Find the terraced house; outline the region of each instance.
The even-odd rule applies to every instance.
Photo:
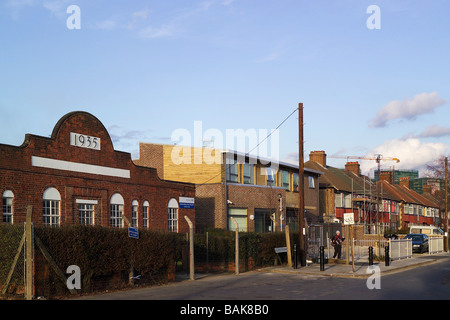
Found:
[[[365,233],[383,232],[388,229],[395,230],[412,224],[435,225],[439,224],[439,202],[431,195],[421,195],[409,188],[409,178],[400,178],[400,184],[394,184],[389,174],[382,174],[378,183],[374,183],[370,178],[361,175],[359,162],[347,162],[344,169],[328,166],[326,162],[326,153],[322,151],[311,151],[310,160],[305,163],[305,168],[323,172],[319,179],[320,191],[320,210],[326,222],[343,222],[344,213],[353,213],[355,222],[365,225]]]
[[[186,147],[145,143],[140,143],[140,158],[134,161],[139,165],[157,168],[158,174],[162,179],[166,179],[192,183],[196,184],[196,222],[197,230],[201,231],[210,228],[217,228],[235,230],[235,225],[231,218],[237,222],[239,230],[244,231],[269,232],[276,230],[283,230],[285,225],[289,224],[291,229],[296,229],[298,225],[299,191],[299,170],[297,165],[277,161],[276,167],[272,166],[270,160],[241,154],[234,151],[209,148]],[[319,208],[319,186],[318,179],[322,172],[312,169],[306,169],[304,174],[305,216],[309,222],[318,222],[323,220]]]

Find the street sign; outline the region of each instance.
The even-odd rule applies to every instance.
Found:
[[[287,253],[287,247],[276,247],[278,248],[274,248],[274,249],[277,254],[280,253]]]
[[[194,209],[194,198],[188,197],[179,197],[179,204],[180,208]]]
[[[138,228],[133,227],[129,227],[128,230],[128,234],[130,238],[139,239],[139,235]]]
[[[353,225],[354,223],[354,214],[352,213],[344,213],[344,225]]]

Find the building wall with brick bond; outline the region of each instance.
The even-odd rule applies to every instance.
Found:
[[[114,150],[109,134],[101,122],[91,114],[84,112],[73,112],[64,116],[56,125],[50,138],[27,134],[24,143],[20,146],[0,145],[0,193],[10,190],[14,193],[13,206],[13,224],[24,223],[28,204],[33,206],[33,222],[37,225],[43,224],[43,194],[46,189],[52,187],[57,189],[61,195],[60,208],[60,224],[79,224],[77,199],[96,200],[94,221],[95,225],[110,226],[110,201],[113,194],[120,193],[124,200],[123,212],[131,222],[132,200],[138,200],[138,226],[143,226],[142,213],[144,200],[149,202],[149,229],[168,230],[168,201],[173,198],[179,202],[179,197],[195,197],[195,185],[192,184],[161,180],[158,176],[155,168],[141,167],[133,163],[129,153]],[[100,151],[71,145],[70,140],[71,132],[100,138]],[[95,173],[77,172],[72,165],[91,165],[91,169],[105,168],[121,169],[129,173],[129,177],[114,176]],[[183,216],[187,216],[195,223],[195,209],[187,209],[179,208],[178,213],[178,232],[188,232],[188,225]],[[64,170],[47,167],[40,167],[33,161],[37,158],[47,160],[52,159],[67,166]]]

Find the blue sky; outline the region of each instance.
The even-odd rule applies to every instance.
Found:
[[[0,143],[20,145],[26,133],[48,136],[56,123],[64,114],[77,110],[88,111],[100,119],[113,137],[115,148],[138,156],[138,142],[173,143],[169,138],[176,129],[183,128],[193,132],[195,121],[202,121],[203,130],[214,128],[223,132],[227,129],[273,129],[302,102],[304,106],[305,155],[314,150],[325,150],[328,155],[367,156],[380,153],[387,157],[400,157],[400,163],[382,162],[387,167],[393,165],[401,169],[416,169],[450,151],[449,74],[450,20],[448,16],[450,4],[447,0],[413,1],[386,1],[340,0],[336,1],[264,0],[147,1],[143,0],[3,0],[0,4],[0,111]],[[297,116],[293,115],[281,127],[279,133],[279,159],[289,161],[298,158]],[[71,4],[80,7],[81,29],[67,29],[66,21],[72,14],[65,11]],[[365,23],[373,15],[366,11],[371,4],[380,7],[380,29],[369,29]],[[370,172],[376,162],[364,160],[360,162],[364,172]],[[343,167],[345,159],[328,158],[331,165]]]

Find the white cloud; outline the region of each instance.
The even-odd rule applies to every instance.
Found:
[[[436,125],[432,125],[432,126],[427,127],[423,132],[416,136],[422,138],[433,137],[437,138],[438,137],[450,136],[450,128],[448,127],[444,127]]]
[[[385,127],[389,121],[399,119],[413,120],[419,115],[432,113],[438,107],[446,103],[444,99],[440,98],[438,92],[434,92],[430,93],[422,93],[415,96],[411,99],[399,100],[395,100],[388,103],[379,110],[376,116],[369,125],[371,127]]]
[[[442,143],[425,143],[416,138],[408,138],[406,139],[397,139],[389,140],[378,146],[370,151],[366,156],[372,156],[380,154],[386,158],[397,158],[401,160],[398,164],[396,161],[382,161],[381,164],[382,168],[387,168],[395,166],[395,169],[413,169],[422,172],[426,169],[426,165],[431,163],[441,156],[447,153],[450,149],[449,145]],[[378,167],[375,161],[364,160],[360,162],[363,174],[369,174],[370,170]]]

